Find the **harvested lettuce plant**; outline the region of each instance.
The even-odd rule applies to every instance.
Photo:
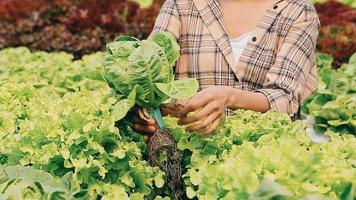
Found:
[[[170,131],[162,129],[164,127],[161,121],[161,115],[158,108],[162,103],[170,98],[177,99],[183,99],[188,98],[195,94],[198,88],[198,82],[194,79],[174,80],[173,67],[179,56],[179,52],[180,48],[172,35],[168,33],[156,33],[147,40],[141,41],[135,38],[127,36],[121,36],[117,38],[111,43],[107,44],[107,48],[104,77],[108,84],[117,94],[122,99],[114,106],[113,110],[116,120],[120,120],[126,116],[128,112],[136,105],[143,108],[151,113],[156,120],[159,126],[154,134],[150,139],[148,145],[149,158],[150,162],[153,166],[159,166],[166,174],[169,180],[169,188],[172,195],[173,199],[182,199],[184,194],[184,187],[181,179],[182,171],[180,154]]]
[[[179,99],[189,98],[198,90],[198,82],[194,79],[174,80],[173,66],[179,57],[179,46],[172,35],[168,33],[156,33],[147,40],[141,41],[135,38],[127,36],[119,36],[112,42],[107,44],[107,48],[104,77],[109,85],[123,99],[114,107],[117,120],[122,119],[132,107],[136,104],[141,107],[148,109],[156,109],[166,100],[170,98]]]

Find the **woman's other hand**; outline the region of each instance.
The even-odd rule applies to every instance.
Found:
[[[138,108],[129,114],[129,118],[132,122],[133,123],[132,128],[137,132],[143,135],[145,140],[147,141],[149,138],[149,137],[153,135],[156,130],[156,124],[155,120],[151,117],[144,114],[144,112],[142,108]]]
[[[213,86],[203,90],[199,92],[185,103],[184,108],[180,110],[179,115],[180,120],[179,124],[184,125],[188,125],[187,130],[190,131],[197,131],[203,134],[209,134],[216,130],[225,115],[225,111],[228,106],[230,88],[222,86]],[[193,115],[189,116],[188,117],[188,113],[196,111]]]

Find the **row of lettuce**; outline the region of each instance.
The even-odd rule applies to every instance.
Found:
[[[115,127],[115,120],[110,108],[117,102],[117,98],[110,94],[110,90],[101,78],[101,72],[104,56],[100,53],[87,56],[80,60],[72,62],[72,56],[64,53],[46,53],[42,52],[30,53],[27,48],[3,49],[0,54],[0,69],[3,73],[0,79],[0,144],[0,163],[5,166],[21,165],[43,170],[50,173],[56,177],[66,177],[66,193],[59,195],[64,199],[70,199],[68,194],[72,197],[87,199],[96,199],[100,197],[104,199],[141,199],[145,196],[155,195],[152,191],[164,186],[164,173],[157,168],[153,168],[143,159],[145,146],[142,138],[133,134],[125,135],[122,131]],[[56,197],[58,193],[44,193],[32,188],[43,187],[47,182],[40,182],[42,186],[37,185],[38,180],[26,180],[31,174],[23,174],[25,183],[18,185],[11,173],[7,179],[1,179],[2,185],[0,186],[3,199],[42,199],[37,196],[42,195],[49,199],[61,199]]]
[[[356,53],[350,58],[348,63],[343,64],[340,68],[336,70],[332,68],[333,58],[326,54],[319,54],[317,58],[318,68],[318,90],[303,103],[302,110],[309,122],[314,125],[314,130],[318,133],[322,133],[329,130],[341,133],[345,133],[356,134],[356,57]]]
[[[73,57],[65,53],[30,52],[27,48],[11,48],[0,50],[0,199],[119,199],[128,200],[153,199],[157,200],[170,198],[167,188],[167,177],[159,168],[150,166],[147,160],[146,144],[141,136],[127,127],[116,128],[113,106],[119,101],[102,79],[101,73],[105,57],[100,53],[85,56],[80,60],[73,61]],[[207,137],[196,133],[186,133],[183,127],[178,126],[174,118],[166,118],[166,123],[171,129],[183,156],[184,177],[187,198],[204,200],[231,199],[354,199],[356,195],[356,139],[354,135],[345,133],[355,133],[355,101],[354,97],[355,73],[354,56],[350,61],[337,71],[330,68],[330,58],[325,55],[319,55],[320,90],[304,104],[304,111],[315,118],[315,127],[327,135],[329,141],[319,144],[312,143],[305,129],[307,125],[301,121],[291,122],[287,115],[270,112],[264,114],[239,110],[232,116],[227,118],[216,133]]]

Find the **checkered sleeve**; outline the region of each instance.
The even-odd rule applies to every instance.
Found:
[[[157,18],[153,29],[152,33],[161,32],[169,32],[171,33],[178,39],[181,33],[181,25],[180,18],[177,7],[176,0],[166,0],[163,5]]]
[[[316,84],[310,87],[310,82],[316,83],[316,80],[307,80],[309,74],[314,73],[315,65],[316,43],[319,32],[320,24],[315,9],[304,9],[300,16],[295,21],[287,33],[286,37],[278,51],[275,62],[271,67],[267,73],[263,88],[256,91],[263,93],[267,98],[269,102],[271,110],[284,113],[287,113],[292,116],[297,112],[301,101],[302,101],[305,90],[316,90]]]

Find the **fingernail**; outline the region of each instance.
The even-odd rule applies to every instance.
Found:
[[[204,132],[203,135],[209,135],[211,133],[209,132]]]
[[[149,137],[146,135],[144,135],[144,140],[147,141],[148,141]]]
[[[156,131],[156,127],[154,126],[150,127],[152,128],[148,128],[150,132],[155,132]]]

